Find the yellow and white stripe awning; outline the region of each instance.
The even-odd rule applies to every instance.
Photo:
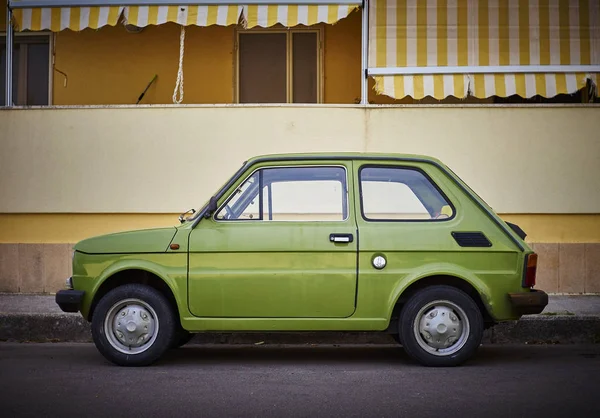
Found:
[[[114,6],[108,7],[78,7],[17,9],[13,10],[13,19],[16,31],[37,31],[48,30],[56,32],[66,29],[76,31],[80,31],[86,28],[97,29],[107,25],[114,26],[117,24],[124,7]]]
[[[136,26],[143,27],[150,25],[158,25],[170,22],[186,25],[208,26],[215,25],[225,26],[234,25],[238,23],[242,10],[242,5],[225,5],[203,5],[179,6],[175,5],[163,6],[128,6],[125,10],[125,18],[128,23]]]
[[[248,5],[244,6],[243,13],[245,21],[245,27],[249,28],[260,27],[271,27],[275,25],[280,24],[286,27],[292,27],[298,25],[303,25],[308,26],[320,23],[332,24],[347,17],[350,13],[360,7],[360,1],[356,4],[350,5],[331,4],[313,5],[289,5],[283,4],[261,5]]]
[[[375,75],[376,92],[396,98],[409,96],[419,99],[429,96],[442,99],[451,95],[462,98],[470,94],[479,98],[494,96],[508,97],[515,94],[526,98],[538,95],[549,97],[565,93],[573,93],[584,86],[587,78],[596,79],[596,75],[582,72],[546,72],[542,66],[539,72],[521,72],[514,67],[541,66],[554,65],[567,66],[600,65],[600,2],[596,0],[371,0],[369,30],[369,68],[376,69],[413,67],[407,75]],[[450,74],[417,74],[425,67],[459,67],[457,71]],[[473,70],[485,67],[483,72]]]
[[[271,27],[278,24],[288,27],[299,25],[311,26],[320,23],[332,24],[346,17],[361,6],[360,2],[353,4],[325,4],[303,5],[293,4],[248,5],[228,4],[225,0],[221,5],[174,5],[152,6],[144,5],[134,6],[38,8],[14,9],[13,14],[16,29],[20,31],[26,30],[37,31],[43,30],[60,31],[68,28],[74,31],[80,31],[86,28],[98,29],[103,26],[117,24],[122,13],[126,23],[141,27],[152,25],[159,25],[171,22],[183,25],[209,26],[214,25],[227,26],[237,24],[243,14],[243,24],[245,28],[262,27]]]

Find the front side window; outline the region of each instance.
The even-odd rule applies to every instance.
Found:
[[[258,170],[240,185],[226,203],[216,214],[216,220],[251,220],[274,221],[341,221],[347,219],[348,211],[346,177],[346,169],[339,167],[286,167],[284,168],[266,168]]]
[[[428,178],[421,172],[414,169],[390,167],[366,167],[360,170],[361,203],[364,218],[368,220],[436,220],[452,218],[454,212],[452,206]]]

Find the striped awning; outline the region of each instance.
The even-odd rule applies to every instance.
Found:
[[[186,25],[209,26],[214,25],[225,26],[234,25],[238,23],[242,10],[242,5],[225,5],[207,5],[177,6],[173,5],[165,6],[128,6],[125,10],[125,18],[127,23],[140,27],[144,27],[150,25],[159,25],[171,22]]]
[[[51,8],[15,9],[13,12],[13,18],[15,30],[20,31],[37,31],[48,30],[56,32],[68,29],[75,31],[80,31],[86,28],[97,29],[106,25],[115,26],[118,22],[124,7],[114,6],[109,7],[75,7]]]
[[[440,100],[451,95],[463,99],[469,94],[478,98],[487,98],[493,96],[507,97],[515,94],[527,98],[537,95],[549,97],[564,93],[574,93],[585,85],[587,78],[596,81],[596,74],[583,72],[562,72],[538,70],[539,66],[557,65],[565,66],[600,65],[600,2],[596,0],[370,0],[369,45],[369,69],[406,69],[405,75],[374,75],[376,92],[399,99],[408,96],[418,99],[430,96]],[[449,74],[426,74],[434,67],[460,67]],[[530,72],[531,66],[536,66],[535,72]]]
[[[361,6],[360,2],[353,4],[325,4],[303,5],[293,4],[248,5],[228,4],[225,0],[221,5],[174,5],[152,6],[145,5],[137,6],[35,8],[14,9],[13,14],[16,31],[29,30],[33,31],[48,30],[56,32],[69,28],[74,31],[80,31],[86,28],[96,29],[108,25],[115,26],[123,13],[125,23],[141,27],[164,24],[169,22],[184,25],[208,26],[215,25],[226,26],[239,24],[241,16],[244,28],[263,27],[271,27],[278,24],[288,27],[299,25],[311,26],[320,23],[332,24],[346,17]]]
[[[258,27],[271,27],[275,25],[280,24],[286,27],[292,27],[298,25],[303,25],[308,26],[320,23],[332,24],[346,17],[353,11],[360,7],[360,3],[353,5],[328,4],[318,5],[288,5],[284,4],[262,5],[245,5],[243,11],[245,27],[249,28]]]

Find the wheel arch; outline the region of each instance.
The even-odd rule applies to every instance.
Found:
[[[110,291],[122,285],[129,284],[142,284],[147,285],[161,292],[167,299],[171,305],[177,318],[180,316],[180,305],[175,292],[169,282],[156,272],[152,270],[138,267],[124,267],[124,268],[114,271],[106,275],[94,292],[86,318],[89,322],[92,320],[95,309],[99,301]]]
[[[394,334],[398,332],[398,321],[405,303],[415,294],[419,291],[425,288],[437,285],[446,285],[454,287],[465,292],[468,296],[472,298],[479,308],[483,316],[485,327],[488,328],[496,322],[490,312],[490,308],[487,302],[488,296],[486,291],[487,287],[477,286],[482,283],[474,283],[466,278],[451,274],[443,274],[433,274],[422,277],[408,283],[399,291],[392,307],[386,332]]]

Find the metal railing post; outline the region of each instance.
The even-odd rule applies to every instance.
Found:
[[[361,48],[361,104],[368,104],[368,76],[367,72],[368,68],[368,57],[369,25],[369,0],[363,0],[362,19]]]
[[[6,62],[5,81],[5,106],[13,106],[12,93],[12,85],[13,76],[12,72],[13,64],[13,51],[14,43],[13,36],[12,15],[12,11],[9,6],[7,1],[7,7],[6,36],[6,57],[5,64]]]

